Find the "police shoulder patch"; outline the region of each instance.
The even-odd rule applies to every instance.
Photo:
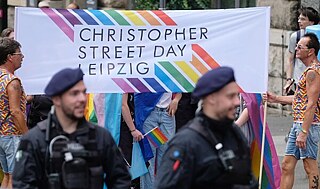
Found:
[[[177,146],[173,146],[168,150],[168,154],[170,157],[170,159],[175,160],[181,160],[179,161],[183,160],[185,153],[184,151],[186,151],[182,148]]]

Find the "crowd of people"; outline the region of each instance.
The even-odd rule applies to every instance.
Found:
[[[223,66],[209,71],[199,79],[192,93],[130,93],[122,95],[122,112],[120,141],[118,146],[109,131],[85,120],[84,115],[87,102],[87,93],[82,70],[67,68],[56,73],[47,84],[43,95],[26,95],[20,79],[15,75],[15,71],[21,67],[24,56],[21,50],[21,44],[15,40],[13,27],[1,31],[0,46],[0,163],[4,176],[1,183],[1,188],[103,188],[104,184],[109,188],[140,188],[144,189],[197,188],[258,188],[257,178],[253,176],[250,154],[250,146],[253,134],[250,128],[242,126],[249,120],[246,102],[240,100],[238,87],[232,68]],[[280,188],[292,188],[294,183],[294,171],[297,161],[302,159],[305,170],[309,180],[309,188],[319,188],[318,152],[320,125],[320,63],[317,57],[319,49],[319,39],[314,33],[305,33],[305,27],[319,23],[318,11],[310,7],[300,9],[298,21],[300,30],[292,34],[289,46],[289,66],[287,72],[287,83],[284,89],[286,96],[280,96],[267,91],[263,96],[263,100],[271,103],[292,104],[293,116],[293,124],[289,133],[285,156],[283,160]],[[128,169],[132,162],[132,142],[139,142],[142,153],[148,172],[132,182]],[[157,127],[170,141],[157,147],[150,144],[144,134]],[[42,0],[37,6],[41,8],[49,8],[51,4]],[[80,8],[73,1],[67,8]],[[241,107],[240,115],[236,117],[237,107]],[[294,93],[289,93],[292,86]]]

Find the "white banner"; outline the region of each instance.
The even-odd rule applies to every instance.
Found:
[[[21,77],[25,89],[28,94],[43,93],[45,87],[52,75],[63,68],[70,67],[81,67],[85,74],[84,79],[89,92],[96,93],[150,92],[161,92],[165,91],[180,92],[188,92],[192,91],[199,77],[212,68],[223,66],[229,66],[234,68],[238,85],[246,92],[262,92],[267,91],[270,14],[270,7],[263,7],[236,9],[213,10],[145,11],[85,10],[49,9],[27,8],[17,7],[15,20],[16,39],[22,44],[22,51],[25,56],[22,66],[16,73]]]

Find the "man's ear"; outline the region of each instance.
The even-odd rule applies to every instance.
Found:
[[[308,50],[308,55],[309,57],[312,53],[314,53],[315,50],[312,48]],[[311,54],[309,54],[310,52]]]
[[[54,105],[56,106],[60,106],[61,102],[61,97],[59,96],[55,96],[51,98]]]
[[[217,99],[216,98],[216,94],[214,93],[210,94],[209,93],[208,97],[211,104],[215,104]]]
[[[9,59],[11,61],[12,56],[13,55],[9,54],[7,56],[7,60],[6,58],[7,62]]]

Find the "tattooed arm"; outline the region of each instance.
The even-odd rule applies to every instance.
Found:
[[[22,91],[20,81],[16,79],[14,79],[9,83],[7,87],[7,91],[9,99],[9,102],[10,112],[13,118],[14,123],[18,130],[21,131],[22,134],[26,133],[28,130],[25,118],[25,114],[20,108],[20,100]]]
[[[306,79],[306,87],[308,99],[308,101],[304,116],[304,120],[302,124],[302,129],[307,132],[308,132],[314,117],[315,112],[317,107],[317,104],[320,93],[320,89],[319,85],[320,81],[320,75],[313,70],[311,70],[307,72]],[[306,147],[306,143],[307,135],[309,133],[300,132],[297,139],[297,146],[301,148],[305,148]]]

